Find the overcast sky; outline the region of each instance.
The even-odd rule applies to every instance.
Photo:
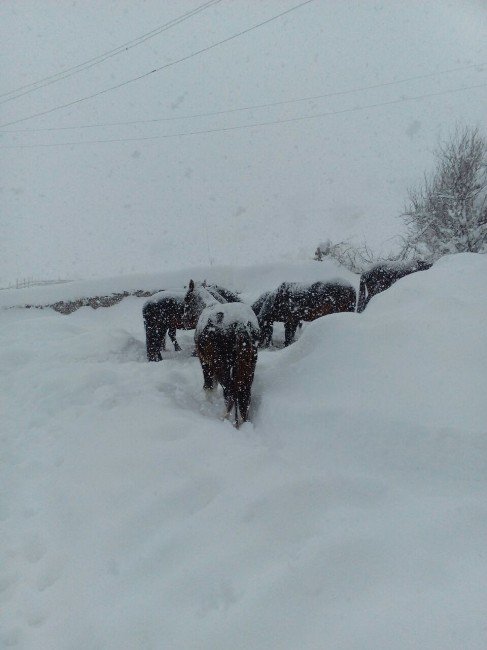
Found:
[[[157,271],[201,264],[250,264],[267,260],[311,256],[319,240],[348,238],[387,248],[400,230],[400,215],[408,187],[420,181],[424,171],[432,167],[434,146],[454,129],[456,123],[486,126],[487,88],[487,4],[481,0],[371,1],[316,0],[227,42],[112,91],[36,118],[23,118],[78,100],[195,53],[300,4],[303,0],[222,0],[154,37],[77,74],[1,104],[2,136],[0,287],[21,278],[77,278]],[[43,1],[1,0],[1,95],[103,54],[201,6],[205,0],[125,2],[121,0]],[[181,117],[172,120],[56,131],[40,129]],[[342,92],[324,98],[191,118],[187,117]],[[226,130],[222,129],[294,119],[283,123]],[[206,130],[205,134],[157,137]],[[67,146],[29,146],[77,142]],[[433,96],[407,101],[396,101],[425,95]]]

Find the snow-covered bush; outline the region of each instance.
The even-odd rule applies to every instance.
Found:
[[[457,128],[451,139],[441,144],[435,153],[436,159],[436,168],[430,175],[426,174],[421,185],[409,191],[408,203],[402,217],[406,225],[403,253],[405,257],[419,257],[424,259],[435,260],[445,254],[464,252],[487,252],[487,142],[477,128]]]
[[[319,244],[315,252],[314,259],[318,261],[322,261],[327,258],[336,262],[340,265],[355,273],[361,273],[366,270],[375,263],[387,261],[394,261],[400,258],[391,254],[385,257],[374,253],[365,243],[361,246],[357,246],[348,241],[344,241],[333,243],[329,239]]]

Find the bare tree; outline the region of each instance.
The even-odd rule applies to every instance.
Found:
[[[430,175],[425,175],[422,185],[409,191],[408,196],[409,202],[402,216],[406,225],[406,234],[404,238],[403,257],[420,257],[425,259],[434,260],[447,253],[468,252],[487,252],[487,142],[477,128],[462,127],[457,129],[450,140],[441,144],[435,153],[436,159],[436,170]]]
[[[330,259],[351,271],[359,274],[368,269],[375,264],[387,261],[396,261],[402,259],[404,255],[402,251],[397,254],[389,253],[385,255],[374,252],[366,243],[358,246],[348,241],[344,241],[333,243],[329,239],[319,244],[315,252],[314,259],[321,262],[325,259]]]

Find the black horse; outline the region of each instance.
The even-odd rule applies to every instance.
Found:
[[[412,273],[419,271],[430,269],[433,264],[420,260],[409,262],[388,262],[376,264],[370,269],[362,274],[360,279],[359,296],[357,308],[357,312],[363,312],[368,303],[373,296],[389,288],[398,280]]]
[[[168,333],[176,351],[181,349],[176,338],[176,328],[182,328],[181,324],[183,312],[183,308],[184,292],[173,292],[165,291],[157,294],[145,303],[142,310],[146,336],[146,348],[148,361],[162,361],[161,350],[165,350],[166,333]]]
[[[177,352],[181,349],[176,338],[176,329],[194,329],[197,319],[187,326],[183,323],[184,301],[187,291],[164,291],[157,294],[145,303],[143,309],[143,317],[146,335],[146,341],[147,357],[149,361],[158,361],[162,360],[161,350],[165,350],[166,333],[168,334]],[[219,303],[239,301],[238,295],[218,285],[205,285],[205,290]],[[195,286],[204,286],[199,284]]]
[[[347,282],[341,280],[332,282],[296,283],[283,282],[275,291],[271,291],[263,303],[258,316],[258,320],[261,331],[261,345],[269,344],[274,321],[284,322],[285,330],[285,346],[293,342],[299,321],[312,321],[322,316],[339,312],[355,312],[356,292],[353,286]]]
[[[199,318],[195,332],[196,351],[201,364],[204,381],[204,389],[208,391],[214,388],[219,382],[222,386],[227,418],[233,408],[235,409],[234,420],[235,428],[239,427],[239,414],[242,421],[247,421],[251,397],[251,391],[257,359],[257,347],[260,334],[257,319],[250,306],[242,304],[222,304],[214,303],[204,309]]]
[[[272,341],[273,329],[272,323],[261,322],[259,319],[261,334],[261,345],[266,347],[270,345]],[[270,296],[275,295],[275,291],[267,291],[262,294],[259,297],[251,306],[257,318],[260,319],[260,314],[265,303],[269,300]]]

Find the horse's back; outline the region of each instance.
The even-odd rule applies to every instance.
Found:
[[[164,291],[157,294],[144,303],[142,311],[144,318],[158,318],[164,320],[171,320],[175,318],[180,319],[182,315],[184,303],[183,303],[185,292],[166,292]]]
[[[220,285],[214,284],[212,285],[208,285],[207,288],[214,297],[221,302],[229,302],[227,303],[241,302],[239,296],[234,292]]]
[[[301,320],[314,320],[321,316],[341,311],[355,311],[356,297],[356,292],[354,287],[346,281],[337,279],[330,281],[317,281],[309,284],[301,283],[288,283],[289,291],[288,303],[289,307],[289,311],[294,313],[295,317]]]
[[[253,336],[258,336],[259,332],[259,327],[256,315],[250,306],[239,302],[227,303],[210,305],[202,311],[197,323],[195,333],[195,339],[205,331],[214,331],[219,333],[223,336],[226,335],[231,336],[233,331],[239,331],[246,330]]]
[[[378,263],[362,274],[361,278],[365,284],[370,297],[391,287],[396,281],[413,273],[431,268],[432,264],[421,260],[416,260],[412,261],[404,262],[395,261]]]

